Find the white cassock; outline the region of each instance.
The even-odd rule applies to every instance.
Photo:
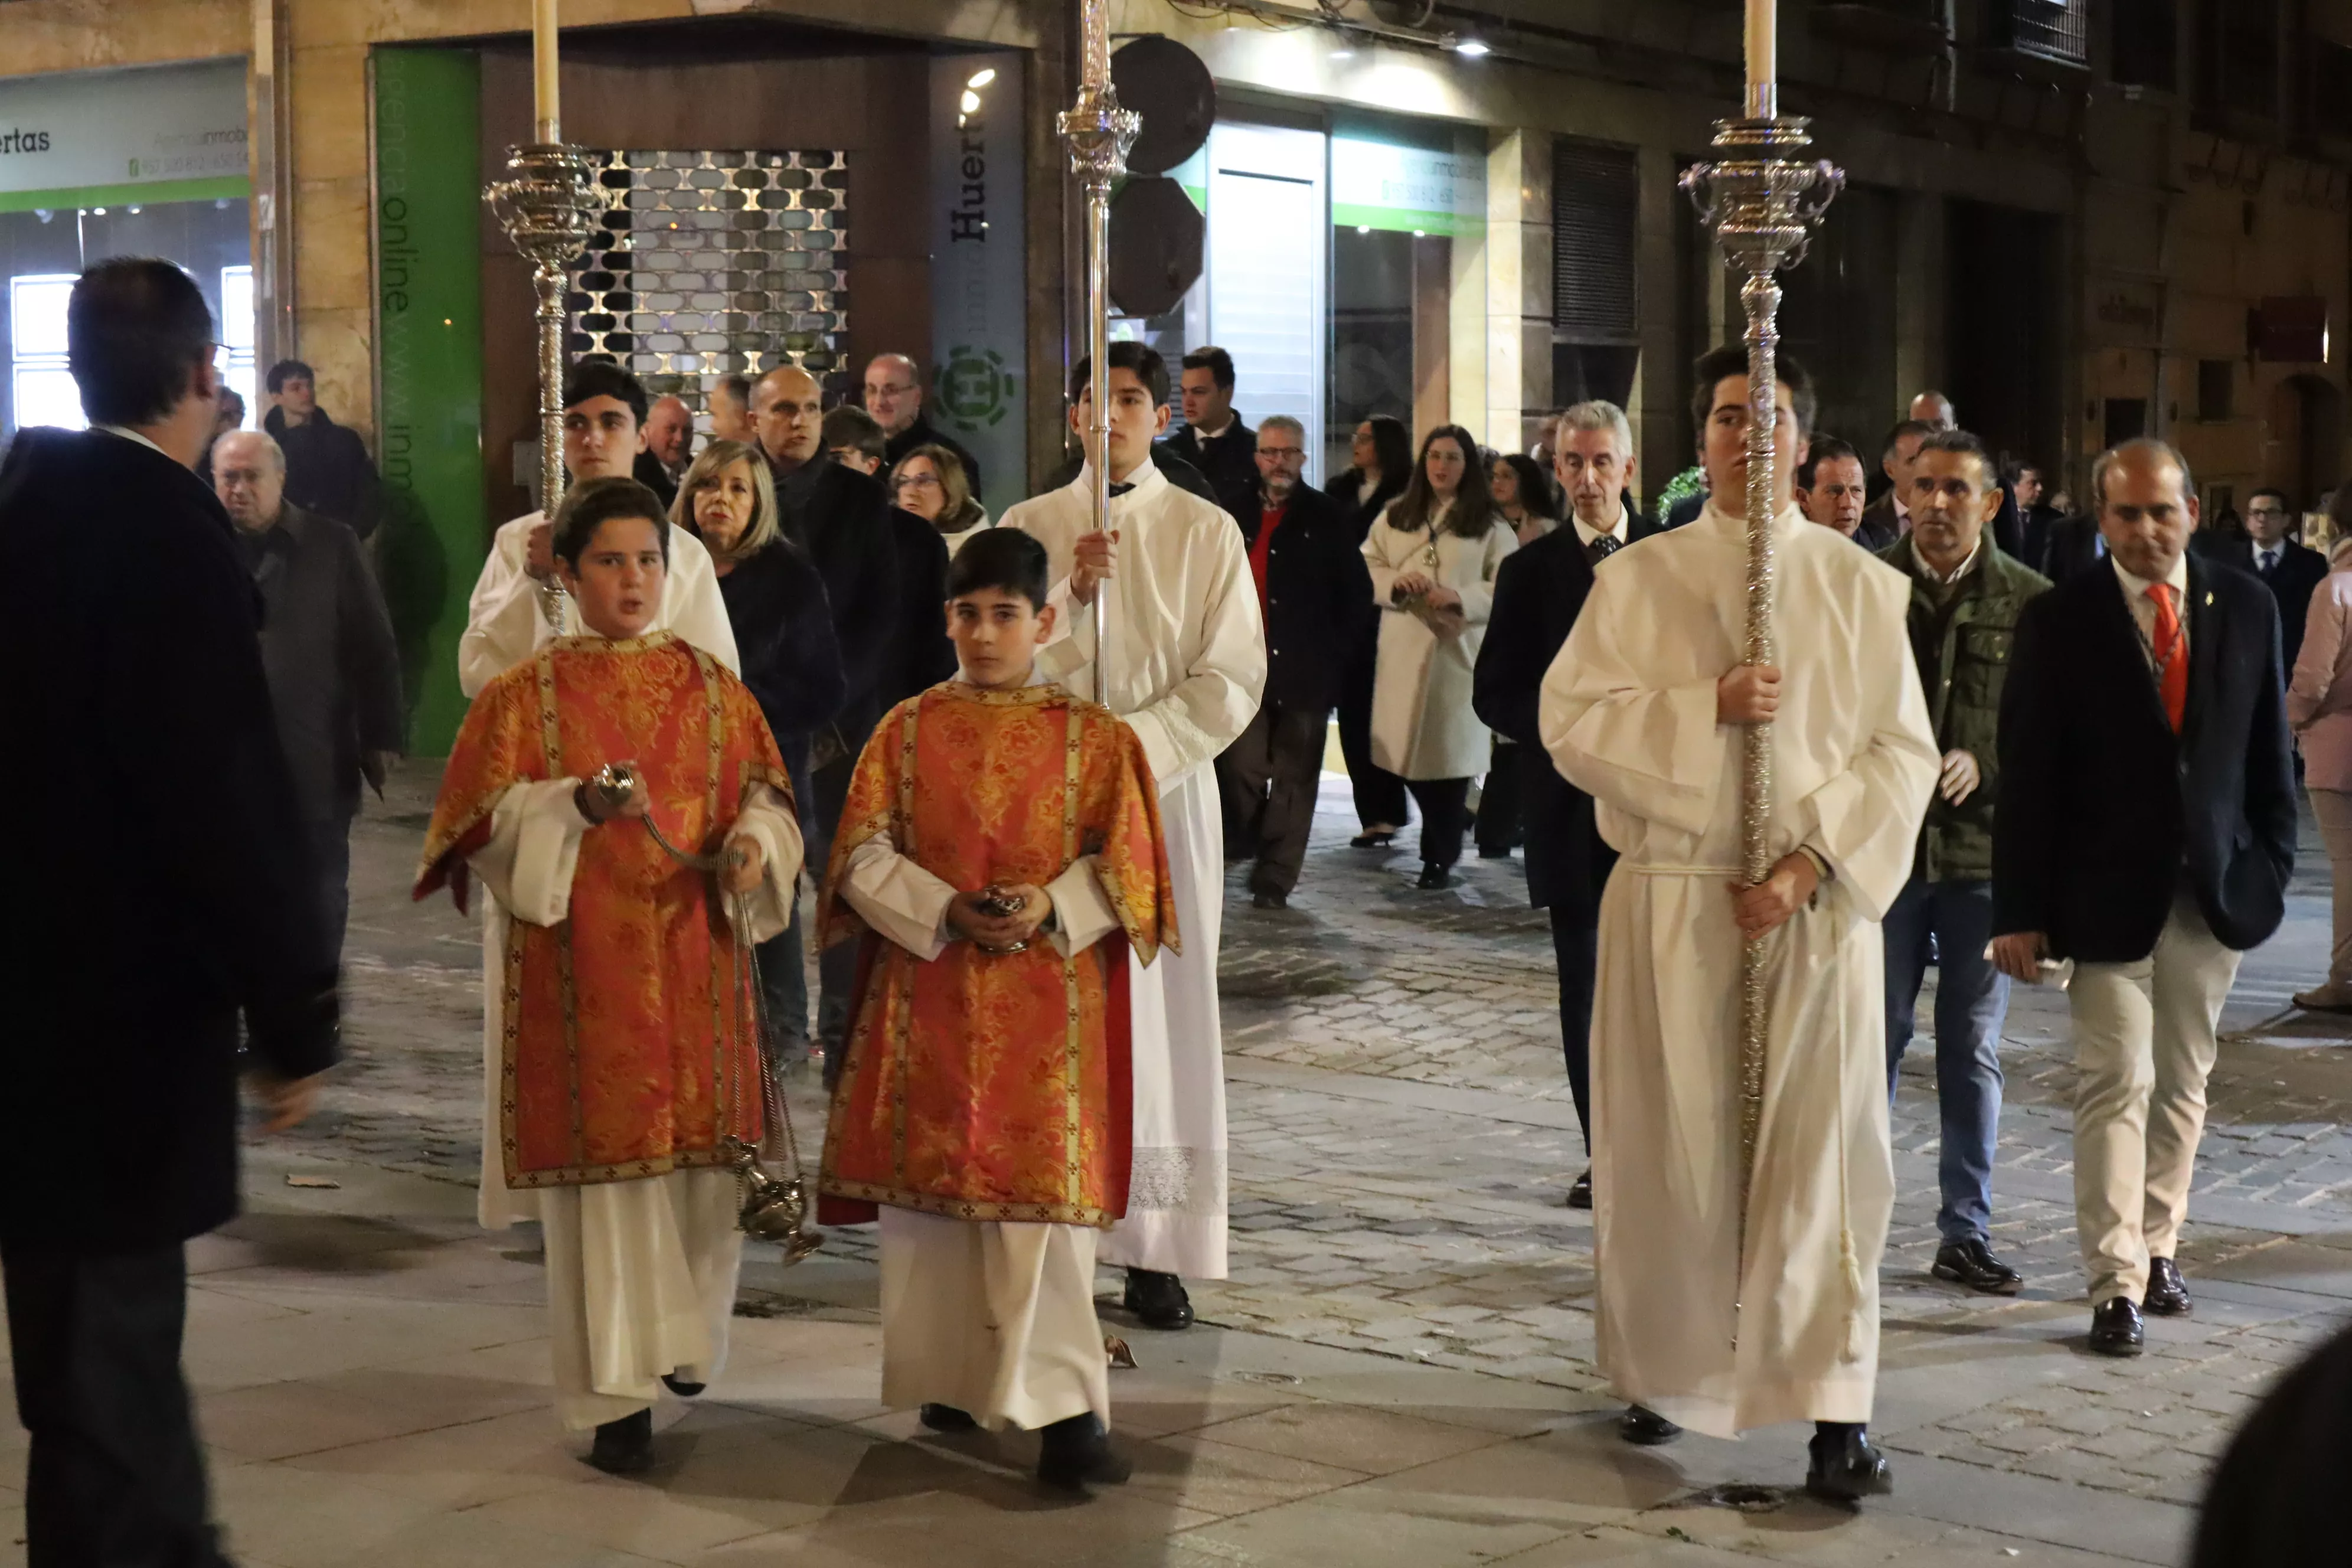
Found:
[[[885,1205],[879,1210],[884,1404],[897,1409],[939,1402],[964,1411],[991,1430],[1008,1425],[1032,1430],[1089,1411],[1109,1422],[1107,1358],[1092,1295],[1099,1232],[1070,1224],[961,1220]],[[887,836],[876,836],[852,851],[839,891],[874,931],[929,963],[947,946],[945,916],[955,889],[900,853]],[[1064,957],[1093,945],[1120,923],[1087,859],[1080,859],[1050,885],[1057,929],[1044,934]]]
[[[1104,1262],[1213,1279],[1227,1275],[1226,1131],[1217,974],[1223,880],[1221,805],[1212,763],[1247,726],[1259,706],[1267,660],[1260,605],[1238,526],[1223,510],[1173,486],[1148,461],[1131,476],[1134,489],[1110,501],[1117,544],[1107,703],[1138,734],[1158,786],[1182,952],[1165,948],[1149,968],[1129,960],[1135,1144],[1127,1216],[1101,1243]],[[1077,538],[1093,529],[1090,469],[1067,487],[1010,508],[999,525],[1026,530],[1049,550],[1056,636],[1039,657],[1038,670],[1082,697],[1096,698],[1097,622],[1093,607],[1076,604],[1067,589]]]
[[[696,1169],[638,1180],[516,1191],[507,1188],[498,1141],[485,1137],[478,1205],[478,1221],[491,1229],[536,1219],[544,1239],[558,1417],[571,1430],[585,1430],[652,1405],[664,1373],[689,1382],[710,1383],[723,1365],[741,1250],[739,1178],[730,1170]],[[502,1048],[503,950],[509,919],[551,926],[568,918],[571,887],[582,837],[590,828],[572,801],[578,779],[514,784],[493,809],[491,837],[467,862],[489,891],[485,929],[484,1126],[499,1126]],[[747,795],[735,828],[757,839],[766,857],[765,881],[751,900],[751,941],[764,940],[784,929],[803,850],[796,820],[763,783]]]
[[[470,700],[494,679],[530,657],[548,640],[583,633],[576,607],[568,595],[559,595],[565,624],[561,630],[550,625],[542,610],[541,584],[527,570],[529,534],[545,515],[536,510],[500,526],[470,596],[468,621],[457,651],[460,688]],[[683,528],[671,527],[662,603],[646,631],[669,630],[740,674],[740,658],[709,554],[700,540]]]
[[[1774,726],[1772,856],[1808,847],[1832,868],[1814,901],[1773,933],[1769,1046],[1743,1271],[1740,1266],[1738,1063],[1742,943],[1727,885],[1740,879],[1741,729],[1717,722],[1717,679],[1740,660],[1746,622],[1744,522],[1709,507],[1696,522],[1621,550],[1596,585],[1541,689],[1540,737],[1562,774],[1596,798],[1600,832],[1622,856],[1602,898],[1592,1042],[1599,1362],[1621,1396],[1714,1436],[1788,1420],[1867,1421],[1874,1387],[1878,1336],[1877,1268],[1892,1211],[1880,919],[1906,883],[1939,761],[1907,641],[1908,580],[1791,507],[1775,524],[1781,700]]]

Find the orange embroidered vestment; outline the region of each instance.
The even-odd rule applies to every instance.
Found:
[[[877,1203],[966,1219],[1108,1226],[1126,1212],[1132,1110],[1126,991],[1129,947],[1146,964],[1178,939],[1156,787],[1135,734],[1110,711],[1051,684],[993,690],[950,681],[898,705],[883,720],[857,763],[834,848],[818,923],[821,942],[865,937],[856,1013],[825,1141],[823,1216],[855,1224]],[[1120,929],[1065,960],[1041,932],[1023,953],[995,955],[957,940],[929,963],[870,932],[839,892],[852,850],[877,835],[959,892],[1022,882],[1044,887],[1087,855]]]
[[[586,831],[580,845],[566,921],[550,928],[510,920],[504,941],[500,1137],[507,1185],[520,1189],[635,1179],[722,1163],[721,1134],[756,1141],[761,1130],[759,1066],[749,994],[755,975],[719,904],[713,876],[673,858],[636,820],[616,819]],[[485,688],[467,712],[443,777],[415,891],[419,899],[447,884],[464,905],[466,860],[488,841],[497,804],[516,784],[591,777],[610,762],[633,763],[649,791],[652,820],[684,852],[715,853],[755,784],[767,784],[790,810],[790,783],[758,704],[735,674],[667,632],[626,642],[585,637],[558,639]]]

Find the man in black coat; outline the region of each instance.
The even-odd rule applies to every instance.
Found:
[[[2270,594],[2249,574],[2208,564],[2184,550],[2199,512],[2186,462],[2167,444],[2141,438],[2101,458],[2092,489],[2111,564],[2080,574],[2033,601],[2021,616],[2000,719],[2000,793],[1994,820],[1994,959],[2005,973],[2032,982],[2044,958],[2075,962],[2068,994],[2077,1060],[2074,1158],[2079,1233],[2094,1310],[2090,1348],[2113,1356],[2140,1352],[2143,1312],[2184,1315],[2191,1307],[2175,1257],[2201,1128],[2219,1016],[2242,954],[2278,928],[2296,841],[2297,810],[2284,698],[2277,612]]]
[[[2245,542],[2232,539],[2215,548],[2212,558],[2253,572],[2271,590],[2279,613],[2282,635],[2282,653],[2285,667],[2292,671],[2299,653],[2313,591],[2328,574],[2327,557],[2320,552],[2307,547],[2288,535],[2293,517],[2285,493],[2272,488],[2257,490],[2248,503],[2244,520],[2249,537]]]
[[[0,1147],[0,1244],[18,1414],[31,1436],[25,1500],[30,1563],[221,1565],[180,1361],[186,1291],[184,1244],[236,1211],[238,1014],[271,1131],[301,1120],[337,1050],[335,973],[262,667],[257,602],[221,508],[191,470],[212,432],[217,387],[210,315],[196,284],[165,261],[110,260],[84,272],[68,310],[69,363],[92,429],[23,431],[0,471],[0,523],[19,604],[16,634],[31,662],[6,688],[5,728],[18,758],[7,795],[15,884],[0,959],[12,1013],[0,1049],[13,1115]]]
[[[1286,416],[1276,416],[1259,426],[1255,459],[1262,482],[1236,519],[1246,542],[1265,621],[1268,661],[1263,700],[1248,727],[1218,759],[1217,770],[1227,816],[1227,855],[1255,857],[1250,885],[1257,909],[1283,909],[1298,881],[1318,797],[1328,722],[1355,625],[1371,598],[1370,578],[1349,518],[1335,501],[1301,479],[1306,456],[1304,426]]]
[[[1185,425],[1165,443],[1175,454],[1206,476],[1219,505],[1238,517],[1257,492],[1260,478],[1253,459],[1257,437],[1233,410],[1237,374],[1231,355],[1221,347],[1204,346],[1182,356],[1181,387]]]
[[[980,464],[965,447],[929,421],[927,395],[919,366],[910,356],[887,352],[870,360],[863,376],[864,410],[880,426],[886,439],[883,477],[887,479],[902,458],[921,446],[939,445],[955,456],[964,468],[971,493],[975,499],[983,494]]]
[[[809,554],[824,581],[848,695],[833,722],[819,731],[811,746],[809,796],[800,804],[808,865],[826,863],[857,755],[905,677],[901,632],[911,593],[902,571],[888,498],[880,481],[835,460],[823,449],[823,400],[818,383],[797,366],[781,366],[763,375],[752,389],[752,419],[774,482],[782,533]],[[842,944],[821,954],[818,1034],[832,1061],[845,1033],[855,977],[855,945]],[[944,641],[944,567],[928,623]]]
[[[1527,830],[1525,856],[1530,903],[1549,911],[1555,947],[1564,1060],[1579,1120],[1590,1150],[1590,1041],[1601,896],[1617,856],[1598,834],[1593,799],[1559,776],[1540,740],[1538,712],[1541,684],[1580,615],[1599,568],[1618,548],[1664,531],[1622,504],[1636,465],[1629,421],[1616,405],[1596,401],[1572,407],[1559,418],[1551,442],[1555,472],[1573,510],[1572,521],[1506,557],[1496,579],[1488,626],[1474,674],[1474,709],[1489,727],[1518,744]],[[1590,1169],[1570,1187],[1570,1206],[1591,1207]]]
[[[381,515],[382,493],[376,469],[357,431],[337,425],[317,404],[315,372],[304,362],[289,359],[270,367],[266,384],[275,405],[264,417],[263,426],[284,452],[288,468],[287,494],[297,506],[347,524],[363,541],[374,531]]]
[[[403,747],[404,721],[398,651],[386,605],[357,539],[346,526],[285,502],[283,458],[265,433],[240,431],[221,437],[215,448],[215,483],[263,601],[262,653],[281,742],[292,773],[304,830],[312,844],[333,949],[340,954],[348,911],[349,836],[363,780],[381,795],[388,764]]]

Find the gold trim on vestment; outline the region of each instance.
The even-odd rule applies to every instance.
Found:
[[[828,1177],[821,1184],[825,1194],[849,1200],[867,1202],[966,1221],[1065,1224],[1099,1229],[1110,1228],[1118,1218],[1109,1210],[1098,1206],[1059,1204],[991,1203]]]

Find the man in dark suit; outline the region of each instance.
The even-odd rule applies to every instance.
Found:
[[[301,1121],[337,1051],[335,968],[263,668],[258,602],[221,507],[191,470],[212,432],[218,386],[212,321],[196,284],[167,261],[115,259],[84,272],[68,307],[68,362],[92,429],[23,431],[0,471],[0,525],[19,599],[16,636],[34,661],[7,689],[5,728],[19,758],[6,796],[17,882],[0,950],[13,1014],[0,1050],[15,1114],[0,1150],[0,1250],[19,1416],[31,1436],[25,1502],[26,1555],[31,1564],[224,1565],[210,1523],[205,1468],[180,1368],[185,1299],[184,1242],[231,1217],[237,1206],[239,1013],[269,1131]]]
[[[889,501],[880,481],[833,459],[824,448],[822,390],[807,372],[787,364],[768,372],[752,387],[752,422],[774,483],[781,532],[808,553],[824,579],[845,675],[846,697],[833,722],[819,729],[811,744],[809,796],[799,803],[808,865],[825,863],[856,758],[887,706],[885,696],[902,682],[901,624],[910,593],[900,565]],[[840,944],[819,955],[821,986],[817,1030],[831,1068],[845,1033],[855,976],[855,944]],[[944,638],[944,569],[940,589],[929,625]]]
[[[1798,468],[1796,494],[1800,505],[1810,521],[1840,532],[1874,554],[1895,543],[1893,536],[1864,527],[1866,511],[1864,466],[1859,454],[1849,443],[1832,436],[1816,436],[1810,444],[1805,460]]]
[[[1881,469],[1890,487],[1865,510],[1857,535],[1866,542],[1878,539],[1889,544],[1907,531],[1912,472],[1921,443],[1935,427],[1921,419],[1908,418],[1893,426],[1882,446]]]
[[[1263,699],[1250,724],[1216,762],[1228,818],[1227,856],[1255,856],[1250,883],[1255,908],[1283,909],[1300,875],[1318,792],[1328,721],[1349,647],[1349,633],[1371,598],[1370,578],[1348,515],[1328,495],[1303,482],[1306,431],[1297,420],[1276,415],[1260,425],[1255,459],[1261,485],[1238,517],[1264,613],[1269,664]]]
[[[2109,451],[2095,467],[2092,491],[2111,564],[2080,574],[2031,603],[2021,616],[2000,721],[2000,781],[1994,826],[1994,962],[2011,977],[2034,981],[2045,958],[2075,962],[2068,995],[2078,1065],[2074,1144],[2079,1232],[2094,1310],[2090,1348],[2110,1356],[2139,1353],[2143,1312],[2185,1315],[2191,1305],[2174,1257],[2200,1140],[2220,1013],[2242,954],[2280,925],[2298,825],[2275,605],[2261,583],[2185,552],[2199,509],[2186,463],[2168,445],[2143,437]]]
[[[2293,517],[2285,493],[2272,488],[2257,490],[2248,503],[2244,520],[2250,539],[2231,542],[2216,558],[2250,569],[2271,589],[2280,615],[2283,659],[2291,671],[2299,653],[2313,591],[2328,572],[2327,559],[2321,552],[2306,547],[2288,535]]]
[[[982,491],[980,464],[964,447],[939,429],[928,419],[927,396],[919,367],[911,356],[887,352],[870,360],[864,375],[864,409],[880,426],[887,440],[882,458],[886,477],[906,455],[924,445],[938,445],[953,454],[965,468],[971,493],[977,499]]]
[[[1574,405],[1559,417],[1551,441],[1555,473],[1573,510],[1572,521],[1506,557],[1496,580],[1487,631],[1475,668],[1473,703],[1481,721],[1518,745],[1526,814],[1526,864],[1530,903],[1549,910],[1558,973],[1563,1054],[1576,1110],[1590,1151],[1590,1037],[1595,978],[1600,898],[1617,857],[1598,834],[1592,798],[1559,776],[1540,740],[1538,712],[1541,684],[1583,606],[1598,567],[1620,547],[1663,531],[1622,503],[1636,464],[1629,421],[1621,409],[1604,401]],[[1590,1169],[1570,1188],[1569,1206],[1591,1207]]]
[[[2020,516],[2020,548],[2016,555],[2031,569],[2042,573],[2049,549],[2051,529],[2063,515],[2044,501],[2047,487],[2042,468],[2027,463],[2013,468],[2006,479]]]
[[[1237,374],[1230,354],[1220,347],[1205,346],[1182,356],[1181,384],[1184,426],[1166,442],[1171,450],[1205,474],[1220,505],[1234,516],[1246,508],[1258,489],[1259,476],[1253,459],[1256,437],[1233,409]]]

